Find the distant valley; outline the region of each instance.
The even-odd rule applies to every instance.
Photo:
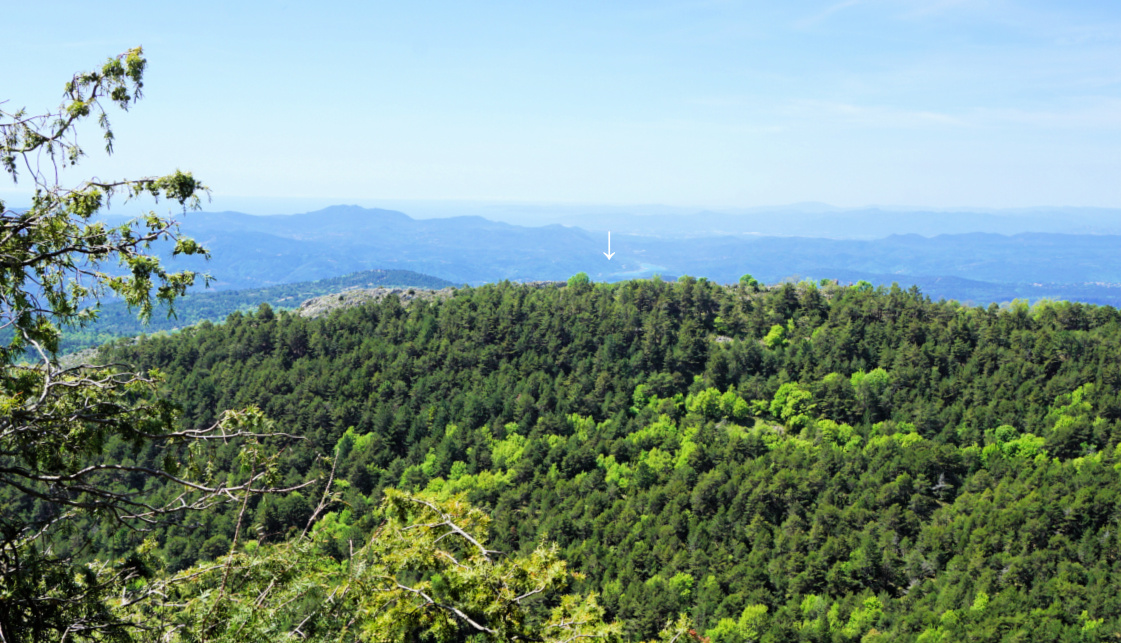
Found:
[[[463,285],[500,281],[561,280],[581,271],[602,282],[661,275],[666,279],[685,274],[730,283],[747,273],[768,284],[791,279],[837,279],[844,283],[865,280],[878,285],[918,285],[928,296],[981,304],[1019,299],[1062,298],[1102,304],[1121,304],[1121,236],[1106,234],[1070,234],[1031,232],[1008,235],[989,233],[942,234],[930,237],[910,234],[871,239],[839,239],[780,236],[738,235],[679,237],[643,228],[644,216],[629,217],[631,227],[612,230],[613,260],[605,259],[606,234],[557,224],[535,227],[501,223],[474,216],[418,220],[398,211],[339,206],[300,215],[255,216],[236,213],[192,213],[183,218],[182,231],[205,243],[214,253],[210,261],[174,259],[170,265],[205,270],[214,276],[216,290],[256,288],[337,277],[371,269],[409,270]]]

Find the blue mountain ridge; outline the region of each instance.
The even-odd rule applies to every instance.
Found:
[[[181,230],[211,248],[213,259],[205,263],[195,258],[168,258],[173,267],[205,270],[214,276],[217,289],[249,288],[327,278],[370,269],[405,269],[469,285],[497,281],[563,280],[580,271],[599,281],[686,274],[729,283],[748,273],[767,283],[793,278],[867,280],[877,284],[919,285],[928,295],[982,303],[1017,298],[1065,298],[1098,303],[1121,303],[1121,236],[1030,232],[1007,235],[985,232],[937,235],[895,234],[877,239],[839,239],[782,236],[734,235],[677,238],[653,235],[643,227],[643,217],[631,217],[632,228],[612,229],[613,260],[606,260],[607,234],[554,224],[536,227],[497,222],[476,216],[416,220],[399,211],[338,206],[298,215],[255,216],[236,213],[191,213],[182,218]]]

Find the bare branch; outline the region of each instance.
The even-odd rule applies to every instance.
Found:
[[[456,607],[438,602],[428,595],[420,590],[409,587],[398,582],[394,582],[397,588],[423,598],[427,604],[453,614],[474,628],[478,631],[497,635],[496,631],[478,623]]]
[[[436,543],[452,534],[458,535],[478,549],[483,558],[489,561],[491,554],[501,555],[503,552],[487,549],[477,540],[452,521],[450,517],[432,503],[413,496],[408,496],[407,500],[426,507],[442,519],[440,523],[418,524],[412,525],[403,529],[405,531],[416,528],[434,529],[441,527],[449,528],[449,532],[437,538]]]

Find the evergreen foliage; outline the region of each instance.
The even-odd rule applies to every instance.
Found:
[[[43,114],[0,110],[0,163],[13,182],[21,177],[35,188],[30,208],[11,211],[0,201],[0,432],[0,642],[98,640],[127,640],[137,624],[121,614],[119,609],[142,602],[158,603],[166,596],[145,583],[154,572],[151,543],[123,544],[148,529],[267,491],[275,459],[264,442],[277,437],[256,409],[222,412],[211,426],[176,431],[173,406],[152,396],[160,377],[157,371],[134,372],[115,365],[60,365],[57,359],[62,328],[80,328],[94,319],[101,298],[118,298],[147,319],[157,303],[171,306],[197,279],[192,271],[169,272],[150,251],[152,243],[167,242],[175,255],[205,256],[205,248],[178,233],[175,221],[152,212],[119,225],[107,226],[98,214],[112,197],[166,199],[185,209],[196,207],[205,186],[181,170],[161,177],[113,180],[90,179],[71,186],[59,185],[60,168],[77,164],[84,154],[78,142],[78,126],[88,117],[96,117],[109,153],[114,139],[105,106],[127,109],[140,98],[146,62],[139,47],[109,60],[96,70],[75,75],[66,85],[60,109]],[[238,465],[218,471],[206,465],[211,447],[218,444],[235,456]],[[207,552],[219,549],[223,535],[215,535]]]
[[[133,604],[122,611],[162,635],[161,640],[174,642],[253,643],[273,640],[402,642],[423,641],[535,641],[557,643],[578,640],[616,641],[620,626],[606,623],[594,595],[561,594],[573,577],[553,546],[540,546],[526,555],[509,555],[490,549],[487,539],[488,516],[459,498],[437,501],[388,489],[377,511],[383,522],[368,541],[351,550],[344,562],[323,555],[320,546],[338,524],[335,513],[329,513],[310,530],[282,543],[261,546],[255,541],[224,554],[216,564],[205,564],[152,582],[159,592],[173,598],[153,606]]]
[[[269,309],[110,349],[105,357],[167,372],[166,396],[181,407],[184,426],[207,426],[223,409],[256,404],[284,431],[306,438],[278,456],[287,485],[326,475],[321,453],[337,455],[337,499],[317,525],[316,555],[344,562],[385,523],[378,509],[383,490],[392,487],[447,501],[463,495],[489,514],[492,547],[529,556],[548,540],[582,577],[572,588],[592,594],[630,640],[651,639],[684,612],[680,635],[692,630],[715,641],[803,641],[1100,640],[1121,629],[1121,523],[1121,397],[1121,315],[1112,308],[1057,302],[981,309],[927,300],[918,291],[803,282],[764,289],[748,283],[732,287],[689,278],[533,288],[506,283],[460,290],[448,300],[402,306],[393,298],[312,321]],[[186,569],[229,547],[239,520],[231,509],[151,533],[156,551],[174,569]],[[256,546],[275,546],[301,533],[313,511],[311,500],[294,494],[249,501]],[[128,538],[105,531],[99,545],[106,552],[129,547]],[[218,453],[213,466],[231,468],[233,455]],[[784,341],[766,341],[778,325]]]

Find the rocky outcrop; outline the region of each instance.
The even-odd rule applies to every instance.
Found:
[[[386,297],[393,296],[397,297],[404,306],[415,300],[431,300],[448,298],[455,292],[456,288],[446,288],[438,290],[433,290],[417,288],[373,288],[369,289],[351,289],[339,293],[320,296],[307,300],[295,311],[298,315],[311,318],[323,316],[337,309],[362,305],[367,303],[380,301]]]

